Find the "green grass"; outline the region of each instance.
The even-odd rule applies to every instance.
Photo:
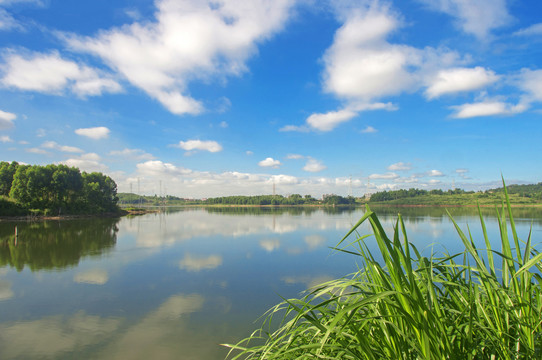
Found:
[[[264,318],[263,325],[249,337],[230,347],[228,358],[237,359],[542,359],[542,294],[541,289],[542,255],[532,245],[530,232],[525,241],[518,238],[508,196],[505,190],[506,205],[497,210],[501,246],[499,250],[492,249],[481,212],[479,211],[483,237],[477,246],[469,230],[464,231],[451,219],[465,248],[463,253],[424,256],[409,242],[403,221],[399,215],[391,238],[386,234],[378,218],[369,208],[363,217],[335,248],[339,251],[346,252],[358,258],[361,265],[358,271],[347,277],[331,281],[311,289],[303,298],[285,300],[268,311]],[[365,243],[376,240],[382,260],[377,262]],[[356,230],[364,222],[369,222],[373,234],[360,236]],[[354,240],[347,244],[351,236],[355,236]]]

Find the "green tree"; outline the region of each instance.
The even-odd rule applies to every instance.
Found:
[[[10,191],[12,184],[14,175],[19,165],[18,163],[14,161],[11,163],[6,162],[2,161],[4,162],[0,162],[0,195],[9,196]]]

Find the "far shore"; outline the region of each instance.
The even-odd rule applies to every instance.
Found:
[[[366,204],[346,205],[334,205],[313,204],[307,205],[248,205],[212,204],[213,205],[201,204],[171,205],[165,206],[151,205],[138,207],[137,209],[122,209],[118,212],[97,214],[71,214],[50,216],[38,215],[12,216],[0,216],[0,222],[9,221],[45,221],[66,220],[96,218],[116,218],[126,216],[142,215],[152,213],[160,213],[161,209],[189,207],[198,208],[345,208],[361,208],[367,205],[374,208],[384,207],[389,208],[475,208],[479,207],[484,208],[491,208],[501,205],[495,204],[483,204],[479,205],[473,204],[465,204],[461,205],[453,204],[395,204],[373,203]],[[516,208],[542,208],[542,203],[537,204],[512,204],[511,207]]]

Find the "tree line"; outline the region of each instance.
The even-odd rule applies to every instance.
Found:
[[[440,189],[428,190],[419,189],[413,188],[407,189],[409,190],[403,189],[397,190],[376,192],[370,196],[370,202],[381,202],[394,200],[406,198],[411,198],[420,196],[431,195],[450,195],[471,194],[475,192],[473,191],[467,192],[467,191],[460,189],[449,190],[445,191]]]
[[[182,199],[178,197],[168,195],[160,197],[156,196],[141,196],[131,193],[120,193],[119,196],[121,205],[143,205],[147,206],[174,205],[241,205],[264,206],[269,205],[273,206],[284,205],[288,206],[297,205],[327,205],[331,206],[346,205],[354,205],[356,201],[352,196],[345,197],[333,194],[328,195],[324,195],[322,199],[315,198],[310,195],[291,194],[287,196],[279,195],[266,195],[244,196],[243,195],[233,196],[215,197],[201,200],[197,199]]]
[[[31,213],[36,213],[46,215],[75,214],[98,214],[118,211],[117,185],[111,178],[101,173],[95,172],[90,173],[80,172],[78,168],[52,164],[44,166],[36,165],[23,165],[16,162],[4,162],[0,163],[0,215],[19,215]]]

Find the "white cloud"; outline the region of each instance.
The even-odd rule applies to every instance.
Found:
[[[510,104],[499,101],[486,100],[486,101],[475,103],[471,103],[450,107],[456,111],[451,117],[458,118],[467,118],[488,116],[509,115],[519,113],[524,111],[527,109],[527,105],[522,103],[515,105]]]
[[[179,268],[191,272],[198,272],[202,270],[209,270],[214,269],[222,265],[223,260],[221,255],[210,255],[206,257],[196,257],[191,255],[187,253],[184,257],[179,263]]]
[[[193,151],[198,150],[212,152],[212,153],[219,152],[223,149],[221,145],[215,141],[187,140],[189,141],[180,141],[178,145],[173,146],[178,147],[187,151]]]
[[[156,158],[151,154],[147,153],[144,151],[140,149],[132,149],[126,148],[122,150],[112,151],[109,154],[109,155],[132,159],[137,160],[152,160]]]
[[[311,129],[330,131],[340,123],[348,121],[355,117],[359,112],[371,110],[397,110],[396,106],[391,103],[377,102],[380,98],[397,95],[406,92],[414,92],[420,87],[426,74],[437,68],[454,64],[457,60],[457,55],[447,50],[438,50],[428,47],[421,50],[407,45],[389,43],[387,38],[401,26],[400,16],[392,11],[389,5],[375,1],[358,3],[339,10],[340,20],[344,22],[335,34],[333,44],[328,48],[323,57],[325,68],[323,76],[323,87],[325,91],[336,96],[346,103],[342,110],[332,111],[325,114],[314,114],[306,120]],[[291,126],[280,129],[284,131],[304,131],[306,127]]]
[[[333,111],[323,114],[313,114],[308,117],[306,121],[311,128],[316,129],[322,131],[330,131],[332,130],[341,123],[348,121],[357,115],[357,113],[353,111],[347,110],[340,110],[338,111]]]
[[[88,153],[82,155],[78,157],[68,159],[60,162],[62,164],[72,167],[78,168],[82,171],[91,172],[106,172],[110,169],[106,165],[101,163],[101,157],[95,153]]]
[[[145,175],[149,175],[151,176],[156,175],[160,176],[162,175],[177,176],[181,176],[191,174],[192,172],[191,170],[176,166],[170,163],[165,163],[158,160],[148,161],[144,163],[137,164],[137,169],[140,174]]]
[[[360,132],[365,133],[374,133],[378,132],[378,130],[371,126],[368,126]]]
[[[1,137],[0,135],[0,142],[4,143],[13,142],[13,141],[10,137],[6,135],[2,135]]]
[[[287,125],[286,125],[279,129],[280,132],[295,132],[293,131],[300,132],[309,132],[310,130],[311,129],[307,126],[306,126]]]
[[[90,128],[84,128],[76,129],[75,132],[78,135],[87,137],[96,140],[108,138],[110,131],[107,127],[94,127]]]
[[[447,14],[457,19],[457,25],[466,33],[471,34],[481,39],[488,37],[490,31],[509,23],[513,19],[508,13],[506,5],[506,0],[479,0],[475,1],[465,0],[418,0],[427,4],[433,9]]]
[[[45,150],[40,148],[29,148],[25,150],[29,153],[40,154],[45,155],[50,153]]]
[[[298,154],[288,154],[286,157],[286,159],[291,160],[295,160],[304,159],[305,157],[305,156]]]
[[[250,156],[254,154],[253,151],[248,150],[244,153],[249,156]]]
[[[519,74],[518,86],[528,94],[524,100],[525,102],[536,101],[542,101],[542,70],[538,70],[522,69],[520,75]]]
[[[289,8],[293,5],[293,0],[255,0],[248,2],[229,0],[219,2],[194,0],[179,1],[169,0],[156,0],[155,21],[139,22],[99,33],[95,38],[87,37],[65,36],[66,41],[74,50],[92,53],[102,58],[108,65],[121,74],[134,85],[142,89],[150,96],[158,100],[171,112],[177,114],[197,114],[203,110],[203,104],[189,96],[188,84],[195,80],[221,79],[229,75],[237,76],[246,71],[245,61],[257,51],[256,44],[265,40],[281,29],[288,17]]]
[[[0,130],[4,130],[12,128],[14,125],[12,120],[16,119],[16,115],[12,113],[7,112],[0,110]]]
[[[326,52],[324,56],[325,69],[324,78],[324,86],[325,90],[340,97],[348,99],[361,99],[371,103],[373,99],[388,95],[394,95],[411,88],[415,80],[406,68],[410,66],[417,66],[420,62],[420,55],[416,49],[407,46],[395,45],[386,42],[386,37],[399,26],[398,16],[392,13],[387,6],[376,6],[374,2],[370,7],[355,9],[351,11],[342,27],[336,32],[333,45]]]
[[[43,148],[50,149],[58,150],[62,152],[73,153],[80,153],[85,152],[81,149],[76,147],[68,146],[64,146],[60,145],[53,141],[47,141],[49,142],[45,142],[41,145]]]
[[[542,35],[542,23],[538,23],[530,26],[526,28],[521,29],[515,32],[513,35],[518,36],[531,36]]]
[[[327,168],[322,162],[315,159],[310,158],[307,162],[305,166],[303,168],[304,171],[311,172],[319,172],[324,170]]]
[[[389,166],[388,167],[387,169],[391,171],[407,171],[412,169],[412,167],[410,163],[397,162],[399,163],[395,163]]]
[[[459,174],[464,174],[470,171],[468,169],[460,168],[458,169],[456,169],[455,172]]]
[[[103,77],[94,69],[86,66],[82,66],[72,61],[62,59],[56,51],[48,54],[34,53],[27,56],[20,55],[11,51],[5,57],[6,63],[2,67],[4,75],[0,81],[4,86],[29,91],[35,91],[44,93],[61,94],[66,88],[70,88],[74,93],[80,96],[93,96],[100,95],[104,92],[108,92],[115,93],[121,90],[120,85],[115,81],[109,78]]]
[[[21,27],[15,19],[5,10],[1,8],[0,9],[0,31],[4,31],[21,28]]]
[[[457,68],[442,70],[437,73],[434,79],[431,79],[431,82],[426,91],[426,96],[430,99],[438,97],[442,95],[475,90],[482,88],[497,81],[500,78],[492,71],[479,66],[474,68]]]
[[[266,167],[279,168],[281,164],[279,160],[276,160],[270,157],[267,158],[259,162],[258,165],[262,167]]]
[[[399,178],[399,175],[395,173],[391,172],[384,174],[371,174],[369,177],[369,179],[377,180],[378,179],[387,180],[391,180]]]
[[[427,176],[434,177],[440,177],[445,176],[441,171],[437,170],[429,170],[426,174]]]

